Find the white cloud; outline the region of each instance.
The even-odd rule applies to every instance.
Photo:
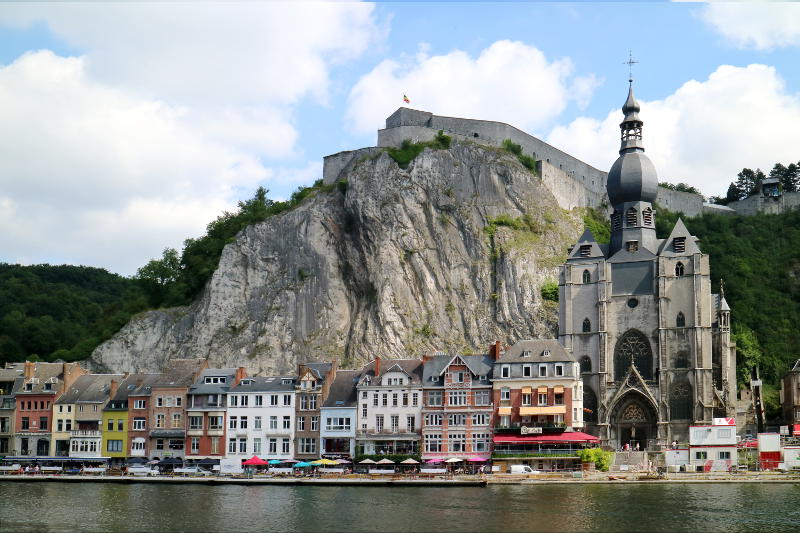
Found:
[[[715,2],[707,5],[700,11],[700,16],[727,39],[740,48],[752,47],[761,50],[766,50],[778,47],[800,46],[800,4],[795,2]]]
[[[661,181],[686,182],[697,187],[706,195],[722,195],[743,167],[769,169],[777,162],[789,163],[798,159],[798,141],[797,126],[800,122],[800,96],[788,93],[784,83],[773,67],[754,64],[746,67],[721,66],[704,81],[689,81],[665,99],[654,101],[640,100],[642,107],[640,115],[645,122],[644,141],[647,153],[655,165]],[[601,169],[608,170],[616,158],[619,145],[619,124],[622,118],[621,110],[615,109],[603,121],[581,117],[566,126],[554,128],[547,141]],[[621,91],[620,104],[625,100]]]
[[[319,161],[294,169],[274,159],[298,158],[294,110],[304,100],[328,106],[331,68],[357,57],[384,36],[375,21],[374,5],[351,3],[266,3],[232,4],[193,3],[21,4],[0,11],[0,26],[28,27],[43,22],[57,38],[81,52],[79,57],[61,57],[46,50],[25,55],[0,70],[0,156],[3,162],[0,168],[0,260],[16,262],[66,262],[96,265],[129,274],[167,246],[179,247],[184,238],[201,234],[207,223],[258,184],[293,183],[319,173]]]
[[[402,104],[402,95],[407,94],[411,100],[411,107],[428,110],[437,114],[473,118],[490,117],[494,120],[507,122],[530,131],[545,127],[564,110],[571,99],[577,100],[581,106],[585,106],[597,84],[593,75],[582,77],[572,77],[573,66],[568,58],[549,61],[539,49],[520,42],[498,41],[482,51],[476,59],[458,50],[445,55],[429,56],[425,48],[421,48],[417,56],[404,64],[391,60],[385,60],[358,81],[349,95],[348,120],[355,131],[367,133],[382,127],[386,117]]]

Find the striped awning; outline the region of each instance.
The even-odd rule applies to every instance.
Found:
[[[566,406],[538,406],[536,407],[524,407],[520,408],[520,416],[540,415],[566,414]]]
[[[546,387],[538,387],[537,392],[540,393],[547,393],[548,391],[548,387],[544,386]]]
[[[562,386],[557,386],[555,387],[554,388],[554,393],[558,394],[564,392],[564,387]]]
[[[511,415],[512,413],[512,408],[510,407],[499,407],[498,410],[498,415]]]
[[[532,392],[532,388],[528,386],[529,387],[522,387],[522,391],[521,389],[522,394],[531,394]]]

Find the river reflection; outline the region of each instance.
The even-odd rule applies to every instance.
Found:
[[[220,486],[82,483],[21,483],[0,481],[0,532],[11,531],[361,531],[693,531],[800,531],[800,485],[796,484],[522,485],[479,487],[344,487]]]

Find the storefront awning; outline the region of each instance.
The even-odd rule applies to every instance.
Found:
[[[520,416],[539,415],[566,414],[566,406],[539,406],[537,407],[520,407]]]
[[[562,386],[558,386],[554,387],[554,393],[559,394],[563,393],[564,391],[564,387]]]
[[[548,391],[548,388],[546,387],[538,387],[537,392],[540,393],[545,393],[545,395]]]
[[[498,434],[493,437],[494,444],[504,443],[529,444],[548,443],[599,443],[599,438],[582,432],[564,432],[561,433],[519,436],[520,435],[508,435]]]
[[[522,393],[523,394],[531,394],[532,392],[532,388],[528,386],[529,387],[522,387],[521,391]]]
[[[512,413],[512,408],[510,407],[499,407],[498,410],[498,415],[511,415]]]

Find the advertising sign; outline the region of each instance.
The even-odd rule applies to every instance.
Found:
[[[525,435],[530,434],[541,434],[542,432],[542,428],[540,427],[528,427],[525,426],[521,427],[521,434]]]
[[[734,426],[736,425],[734,417],[730,417],[726,418],[714,418],[713,421],[713,425],[716,426]]]

